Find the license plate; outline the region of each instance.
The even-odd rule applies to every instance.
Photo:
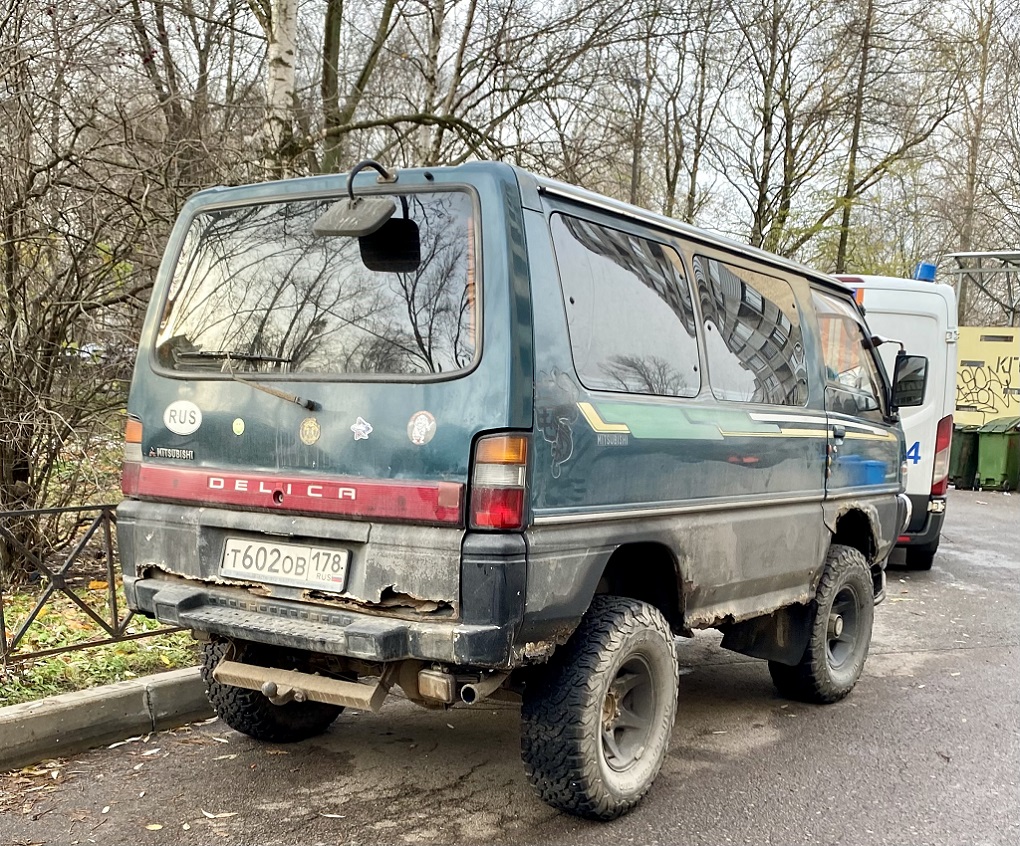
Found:
[[[223,577],[335,592],[344,591],[348,570],[349,550],[284,543],[254,541],[229,537],[225,544],[220,572]]]

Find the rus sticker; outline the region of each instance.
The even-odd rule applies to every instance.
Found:
[[[202,422],[202,413],[198,406],[187,400],[177,400],[168,405],[163,414],[163,423],[169,431],[182,436],[192,434],[198,430]]]
[[[411,442],[418,446],[422,446],[430,442],[435,434],[437,426],[436,421],[433,415],[427,411],[418,411],[410,419],[407,426],[407,434]]]

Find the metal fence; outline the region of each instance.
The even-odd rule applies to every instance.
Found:
[[[117,593],[119,575],[114,532],[116,518],[114,505],[96,505],[67,508],[8,511],[0,512],[0,534],[11,550],[22,556],[38,577],[38,594],[30,611],[19,621],[8,620],[10,602],[5,604],[5,589],[0,582],[0,660],[3,666],[70,651],[157,635],[181,630],[177,628],[165,627],[149,631],[128,631],[134,613],[121,606]],[[82,612],[95,632],[95,636],[72,644],[32,651],[21,648],[23,640],[48,604],[57,596],[66,597]],[[76,519],[75,540],[56,556],[44,556],[39,549],[29,547],[12,529],[12,523],[29,519],[46,519]],[[97,606],[87,598],[88,590],[76,590],[75,582],[91,575],[105,575],[104,601]]]

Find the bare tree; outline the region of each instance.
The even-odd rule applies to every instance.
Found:
[[[7,68],[0,79],[0,154],[6,164],[0,173],[0,316],[4,329],[0,358],[0,511],[63,504],[75,494],[96,488],[95,462],[89,460],[97,437],[120,425],[110,414],[122,405],[132,350],[132,309],[145,285],[136,275],[148,242],[130,202],[118,202],[111,150],[124,143],[124,136],[106,122],[98,106],[106,55],[103,39],[109,19],[97,14],[79,18],[61,7],[26,2],[0,21],[0,66]],[[12,537],[0,541],[0,578],[7,583],[25,577],[25,551],[60,536],[53,529],[41,534],[35,518],[15,521]]]
[[[734,80],[737,90],[731,93],[725,115],[728,129],[714,147],[717,168],[742,198],[750,214],[750,243],[775,251],[790,252],[787,244],[795,200],[800,192],[817,181],[828,167],[839,140],[834,123],[841,96],[837,86],[842,76],[834,72],[839,54],[827,37],[828,11],[824,0],[731,0],[729,8],[739,35],[741,58],[747,65],[747,73]]]

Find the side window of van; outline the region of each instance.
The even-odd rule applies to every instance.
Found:
[[[715,397],[720,400],[802,406],[806,404],[808,395],[807,373],[799,319],[793,289],[787,280],[695,255],[693,262],[700,304],[704,321],[710,385]]]
[[[880,419],[882,383],[874,356],[868,343],[865,329],[851,304],[825,294],[815,291],[813,297],[818,318],[826,376],[826,405],[829,410],[855,415],[862,414]]]
[[[660,243],[566,215],[555,214],[551,224],[568,322],[569,336],[576,371],[582,383],[590,389],[673,396],[695,396],[700,390],[696,328],[689,286],[677,251]]]

